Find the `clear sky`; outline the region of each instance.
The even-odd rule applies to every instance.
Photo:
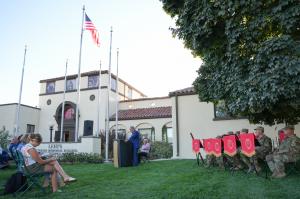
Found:
[[[1,26],[0,41],[0,104],[17,102],[18,100],[24,49],[26,43],[28,48],[23,88],[22,103],[33,106],[38,106],[39,80],[56,77],[64,75],[65,65],[65,60],[69,58],[69,69],[68,74],[76,74],[78,69],[78,60],[82,10],[82,5],[86,6],[86,12],[99,31],[101,45],[98,49],[94,44],[88,31],[84,33],[81,71],[98,70],[100,58],[104,69],[108,69],[110,27],[113,26],[113,36],[112,73],[116,72],[116,48],[120,48],[119,63],[119,76],[126,81],[150,97],[165,96],[171,91],[187,87],[191,85],[197,75],[196,71],[201,64],[201,60],[192,56],[189,50],[185,49],[182,41],[172,37],[169,27],[174,25],[173,20],[163,11],[161,2],[157,0],[40,0],[30,0],[24,1],[16,0],[2,1],[0,22]]]

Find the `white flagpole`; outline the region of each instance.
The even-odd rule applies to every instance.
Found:
[[[109,60],[109,75],[108,84],[107,95],[107,99],[106,116],[106,137],[105,154],[105,162],[108,162],[108,152],[109,146],[108,148],[109,142],[109,105],[111,86],[111,56],[112,40],[112,34],[113,30],[111,26],[110,37],[110,43]]]
[[[119,56],[119,48],[117,48],[117,70],[116,74],[117,72],[116,77],[116,119],[115,117],[116,121],[116,123],[115,127],[116,125],[115,132],[116,132],[115,135],[115,139],[118,139],[118,116],[119,104],[119,100],[118,85],[119,78],[118,74],[118,70]]]
[[[101,78],[102,80],[101,75],[101,59],[100,62],[99,74],[98,83],[98,97],[97,112],[97,131],[96,135],[99,136],[100,132],[100,111],[101,95],[100,97],[101,93]]]
[[[14,136],[19,135],[19,126],[20,120],[19,122],[20,116],[20,109],[21,101],[22,91],[23,83],[24,73],[25,63],[26,57],[27,47],[25,44],[24,54],[23,63],[22,72],[21,79],[20,88],[19,95],[19,99],[17,107],[16,120],[15,129]]]
[[[81,35],[80,42],[79,59],[78,67],[77,84],[77,97],[76,110],[76,114],[75,131],[75,142],[79,141],[78,140],[78,136],[79,122],[79,113],[80,95],[80,87],[81,71],[80,72],[81,66],[81,61],[82,47],[83,33],[84,29],[83,27],[84,23],[85,11],[85,6],[83,6],[82,11],[82,20]]]
[[[61,122],[60,137],[60,142],[64,141],[63,140],[63,134],[64,120],[64,116],[65,100],[66,86],[67,74],[67,70],[68,62],[68,58],[66,61],[65,71],[64,84],[63,100],[62,106],[61,117]]]

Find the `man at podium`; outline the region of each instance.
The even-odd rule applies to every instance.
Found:
[[[138,164],[138,153],[140,138],[140,134],[132,125],[130,128],[130,132],[132,133],[131,136],[128,141],[132,143],[133,149],[133,166],[137,166]]]

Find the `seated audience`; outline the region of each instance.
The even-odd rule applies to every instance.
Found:
[[[5,150],[4,151],[0,145],[0,164],[1,168],[6,165],[8,165],[8,162],[9,158],[8,154]]]
[[[20,151],[21,151],[24,146],[28,143],[29,143],[29,135],[31,134],[25,134],[20,138],[19,143],[16,149]]]
[[[241,158],[244,163],[248,166],[248,173],[249,173],[255,170],[258,172],[262,171],[261,170],[261,167],[258,162],[258,159],[265,160],[266,156],[271,153],[272,149],[272,142],[271,138],[270,138],[264,134],[264,128],[261,126],[260,126],[255,129],[255,135],[260,145],[255,147],[255,154],[251,157],[250,158],[246,156],[243,154],[241,154]]]
[[[151,146],[148,139],[146,138],[143,139],[143,144],[141,148],[140,147],[140,152],[138,153],[138,157],[139,163],[142,157],[146,157],[147,158],[151,148]]]
[[[275,178],[281,178],[286,176],[285,169],[285,165],[283,164],[290,162],[295,162],[300,160],[300,138],[295,135],[294,130],[294,126],[287,126],[284,130],[285,134],[285,138],[281,143],[277,149],[271,154],[266,156],[266,160],[271,171],[273,172],[272,177]]]
[[[29,137],[29,143],[25,145],[22,149],[22,153],[24,157],[26,166],[30,172],[35,173],[43,172],[47,172],[51,173],[51,177],[52,189],[53,192],[57,192],[58,188],[57,187],[57,174],[58,174],[63,177],[65,183],[66,182],[71,182],[76,181],[76,179],[72,177],[71,177],[65,172],[57,161],[54,157],[46,158],[48,159],[43,160],[37,151],[35,147],[39,146],[42,142],[42,138],[40,134],[30,134]]]

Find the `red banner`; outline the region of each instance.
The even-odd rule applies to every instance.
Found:
[[[234,135],[226,135],[228,136],[224,136],[222,140],[223,140],[224,146],[224,153],[232,157],[237,153],[236,136]]]
[[[194,152],[195,153],[199,153],[200,152],[201,142],[199,139],[193,139],[192,142],[192,148]]]
[[[210,154],[209,155],[213,153],[213,144],[212,140],[214,139],[204,139],[203,141],[204,147],[206,154]]]
[[[255,153],[255,137],[253,133],[248,133],[250,134],[243,133],[245,134],[240,134],[239,138],[241,143],[241,150],[243,154],[249,157],[252,157]]]
[[[220,157],[222,154],[222,139],[212,139],[213,146],[213,150],[212,152],[216,157]]]

